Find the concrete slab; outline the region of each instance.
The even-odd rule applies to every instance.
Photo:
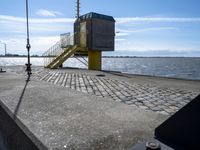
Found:
[[[99,149],[112,149],[117,150],[128,149],[138,142],[153,136],[154,128],[166,119],[166,116],[146,110],[141,109],[135,106],[130,106],[119,102],[113,101],[108,98],[103,98],[92,95],[82,93],[71,89],[32,79],[28,82],[26,82],[26,77],[22,75],[18,75],[13,73],[0,74],[0,105],[12,118],[16,123],[34,143],[39,149],[74,149],[78,150]]]
[[[35,79],[70,88],[74,90],[102,97],[108,97],[116,101],[120,101],[129,105],[134,105],[139,107],[139,108],[151,110],[155,112],[160,113],[167,115],[173,115],[177,111],[188,103],[199,94],[200,90],[200,82],[198,81],[184,80],[168,78],[153,77],[147,76],[131,75],[113,72],[97,71],[92,71],[77,69],[58,69],[54,70],[46,69],[38,67],[34,67],[32,77]],[[23,70],[19,73],[24,72]]]

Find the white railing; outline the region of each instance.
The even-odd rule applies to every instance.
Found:
[[[43,52],[44,61],[44,65],[45,67],[53,61],[57,57],[63,53],[66,48],[74,44],[74,37],[73,35],[71,36],[66,36],[64,40],[63,39],[63,38],[51,47],[44,53]]]
[[[43,54],[44,58],[44,66],[46,66],[54,60],[57,56],[63,52],[63,49],[61,48],[60,41],[58,42],[51,47]]]

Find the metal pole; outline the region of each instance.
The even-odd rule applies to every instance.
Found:
[[[6,57],[7,51],[6,42],[5,44],[4,42],[5,51],[5,55]]]
[[[80,15],[80,0],[77,0],[77,11],[76,18],[78,19]]]
[[[26,47],[28,52],[28,63],[26,65],[27,67],[26,72],[27,70],[27,75],[30,76],[31,75],[31,71],[30,56],[30,49],[31,47],[29,39],[29,21],[28,6],[28,0],[26,0],[26,19],[27,23],[26,21],[27,25],[26,23],[27,29],[27,43]]]
[[[0,44],[4,44],[5,52],[5,57],[6,55],[6,43],[4,43],[0,41]],[[3,71],[2,66],[0,69],[0,73],[3,73],[7,71]]]
[[[5,43],[1,41],[0,40],[0,44],[4,44],[5,55],[6,57],[7,52],[6,43]]]

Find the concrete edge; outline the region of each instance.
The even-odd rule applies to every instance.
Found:
[[[18,120],[18,117],[14,115],[6,105],[0,100],[0,109],[3,109],[7,114],[10,118],[11,119],[14,121],[17,126],[33,143],[34,144],[39,148],[37,149],[44,150],[48,150],[48,149],[35,135],[21,122],[19,118]]]

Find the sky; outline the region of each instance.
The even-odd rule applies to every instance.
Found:
[[[170,56],[195,56],[200,57],[200,1],[198,0],[80,0],[81,4],[81,15],[91,12],[95,12],[115,17],[116,23],[115,53],[131,55],[150,55],[154,54],[157,56],[163,55]],[[30,32],[31,54],[38,54],[40,55],[57,42],[60,38],[60,34],[70,32],[73,34],[73,25],[75,18],[75,14],[76,0],[29,0]],[[0,41],[6,43],[8,53],[26,54],[26,31],[25,8],[25,0],[0,0]],[[4,45],[0,43],[0,54],[4,54]]]

